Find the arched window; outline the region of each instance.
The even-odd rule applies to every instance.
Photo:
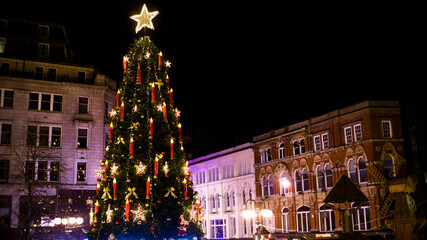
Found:
[[[300,141],[300,152],[301,154],[305,153],[305,141],[306,140],[302,139]]]
[[[287,175],[286,172],[282,172],[280,176],[280,194],[282,194],[283,195],[288,193],[289,191],[290,183],[289,179],[290,180]]]
[[[283,207],[281,219],[282,230],[283,234],[285,232],[289,232],[289,209],[285,207],[284,209]]]
[[[294,141],[293,144],[293,155],[296,156],[300,154],[300,150],[298,141]]]
[[[261,163],[265,163],[265,152],[263,148],[261,151]]]
[[[327,206],[323,205],[319,207],[319,229],[321,232],[325,232],[334,231],[335,229],[335,216],[334,212],[330,206]]]
[[[357,169],[356,165],[353,159],[349,159],[348,164],[348,173],[350,177],[355,184],[359,183],[358,175],[357,170]]]
[[[384,175],[388,177],[390,175],[394,176],[393,175],[393,164],[394,160],[392,156],[393,155],[387,154],[384,155],[384,160],[383,164],[384,168]]]
[[[232,206],[235,207],[236,205],[236,203],[235,194],[233,190],[231,193],[232,202]]]
[[[266,162],[268,162],[272,160],[271,157],[271,149],[269,148],[267,148],[266,153],[266,158],[265,156]]]
[[[230,193],[228,191],[226,194],[226,203],[227,211],[230,207],[231,203],[230,199],[231,201],[230,197]]]
[[[268,181],[268,186],[269,184],[268,190],[269,196],[275,195],[274,194],[274,185],[273,178],[273,174],[271,174],[270,176],[269,174]]]
[[[368,205],[367,204],[363,204],[360,208],[353,212],[353,228],[355,231],[359,231],[368,230],[371,228],[370,219],[370,210]],[[357,202],[355,203],[353,203],[351,207],[356,208],[361,204]]]
[[[309,191],[309,180],[308,173],[307,169],[304,169],[303,172],[303,190],[304,192]]]
[[[217,194],[216,196],[217,200],[217,209],[220,210],[221,204],[220,205],[221,201],[221,195]]]
[[[297,218],[296,216],[297,222],[297,232],[310,232],[311,230],[311,217],[310,208],[306,206],[301,206],[301,207],[297,209]]]
[[[325,176],[326,182],[325,180],[326,186],[326,188],[330,188],[333,187],[333,183],[332,172],[330,164],[325,164],[325,169],[324,174],[325,172]]]
[[[211,195],[211,210],[212,212],[216,212],[215,197],[214,195]]]
[[[302,192],[302,185],[301,176],[298,170],[296,170],[295,173],[295,178],[294,176],[295,182],[295,186],[297,194],[298,193]]]
[[[242,191],[242,195],[243,205],[247,204],[246,203],[246,197],[245,190]]]
[[[249,191],[249,199],[252,200],[252,192],[250,188]]]
[[[323,170],[321,165],[318,165],[316,169],[317,181],[317,189],[319,190],[323,190],[325,187],[325,180]]]
[[[279,159],[283,159],[285,158],[284,147],[285,146],[284,143],[280,143],[278,153]]]
[[[358,168],[360,184],[361,183],[367,182],[367,170],[366,163],[364,157],[360,157],[358,161]]]
[[[268,195],[268,181],[266,176],[263,176],[262,179],[262,195],[263,197],[267,197]]]

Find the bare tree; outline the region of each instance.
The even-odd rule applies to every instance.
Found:
[[[61,172],[65,172],[66,165],[61,163],[61,150],[55,148],[39,147],[27,142],[27,145],[15,146],[11,147],[11,169],[9,182],[15,186],[15,194],[20,196],[19,207],[12,210],[19,218],[18,228],[22,235],[22,239],[29,240],[33,235],[37,233],[38,226],[40,226],[42,217],[49,217],[46,219],[53,219],[54,215],[58,210],[57,195],[57,191],[60,184],[60,178]]]

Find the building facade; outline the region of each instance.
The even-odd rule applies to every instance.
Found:
[[[203,223],[203,228],[205,232],[205,237],[209,239],[218,239],[222,238],[226,239],[235,238],[251,238],[255,231],[255,224],[254,220],[246,219],[242,218],[241,213],[245,208],[246,204],[249,207],[251,203],[250,199],[255,200],[254,161],[254,156],[251,143],[241,145],[189,161],[190,172],[192,173],[193,188],[197,191],[199,200],[203,211],[202,217]]]
[[[386,229],[385,220],[393,218],[393,198],[388,193],[387,182],[393,178],[405,175],[404,143],[402,134],[399,103],[392,101],[367,101],[344,108],[260,135],[253,138],[255,170],[256,199],[267,201],[270,209],[274,211],[273,217],[261,220],[269,231],[279,237],[290,238],[304,236],[311,236],[317,233],[332,233],[336,231],[342,231],[342,219],[338,211],[333,210],[340,206],[336,204],[332,207],[324,204],[323,200],[334,185],[343,174],[347,174],[369,199],[369,203],[353,203],[352,207],[356,209],[352,217],[353,231],[380,231]]]
[[[92,197],[95,193],[97,178],[95,171],[100,166],[99,161],[103,159],[109,131],[109,113],[114,108],[115,100],[116,82],[106,76],[96,72],[94,68],[69,63],[71,51],[67,48],[66,34],[59,38],[60,33],[54,25],[15,21],[1,20],[0,49],[0,131],[1,135],[0,152],[0,214],[2,230],[12,229],[21,232],[30,224],[33,229],[44,228],[42,232],[54,234],[54,218],[83,217],[83,223],[79,226],[88,226]],[[34,38],[25,40],[17,37],[14,33],[21,32],[26,29],[35,33]],[[24,41],[23,48],[33,52],[24,53],[16,52],[17,57],[12,56],[20,41]],[[14,29],[13,26],[19,26],[25,29]],[[58,58],[56,51],[63,53]],[[63,221],[62,229],[67,228]],[[76,232],[83,232],[79,228]],[[35,48],[26,48],[27,45]]]

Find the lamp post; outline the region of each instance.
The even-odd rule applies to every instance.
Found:
[[[242,216],[247,219],[251,218],[256,217],[257,233],[255,240],[260,240],[261,234],[260,215],[264,217],[269,217],[273,216],[273,214],[272,210],[268,209],[269,204],[267,200],[262,199],[258,201],[258,207],[256,201],[251,199],[248,199],[245,203],[245,210],[242,211]],[[254,204],[255,209],[253,209],[251,204],[250,203],[250,207],[248,207],[248,202],[253,202]],[[267,203],[267,208],[265,207],[265,203]]]

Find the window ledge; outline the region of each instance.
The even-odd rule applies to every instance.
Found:
[[[94,118],[92,114],[88,114],[76,113],[73,117],[73,121],[88,122],[93,122],[94,120]]]

